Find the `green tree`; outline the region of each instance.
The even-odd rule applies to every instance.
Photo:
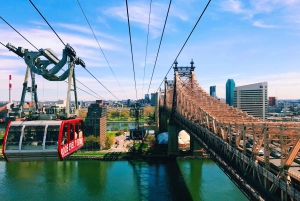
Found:
[[[100,142],[99,137],[95,137],[94,135],[90,135],[86,137],[85,140],[85,147],[89,149],[100,149]]]
[[[118,118],[120,114],[118,111],[112,111],[111,113],[111,117],[114,118]]]
[[[114,136],[108,136],[110,137],[106,137],[105,144],[105,149],[107,149],[111,148],[111,147],[113,144],[115,140]]]
[[[149,145],[155,144],[156,140],[154,136],[150,134],[148,134],[145,140],[145,142]]]
[[[123,134],[125,132],[123,130],[119,130],[116,134],[116,136],[119,136]]]

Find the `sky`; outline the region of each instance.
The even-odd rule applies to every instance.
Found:
[[[300,0],[250,0],[246,1],[234,0],[212,0],[178,58],[178,66],[190,66],[190,62],[193,58],[198,82],[203,89],[209,93],[209,86],[216,85],[216,93],[219,98],[225,98],[225,86],[227,79],[234,79],[236,86],[240,86],[260,82],[268,82],[268,96],[275,96],[279,99],[300,99]],[[75,66],[76,78],[82,83],[77,83],[78,89],[78,99],[85,101],[99,99],[109,100],[138,99],[143,98],[148,91],[149,86],[170,0],[152,0],[149,30],[148,36],[148,28],[150,5],[150,0],[128,0],[128,4],[135,74],[133,68],[126,10],[126,1],[116,0],[105,1],[83,0],[79,1],[102,49],[101,50],[81,10],[77,0],[49,0],[45,1],[31,0],[57,33],[65,44],[69,43],[75,50],[78,57],[84,60],[86,67],[108,90],[107,90],[84,69],[80,66]],[[170,9],[149,93],[154,93],[158,90],[160,85],[202,12],[208,1],[204,0],[173,0]],[[39,49],[51,48],[60,59],[64,45],[34,8],[28,0],[18,0],[10,1],[0,0],[0,15],[35,46]],[[8,76],[12,74],[12,98],[17,101],[21,99],[21,94],[26,68],[24,60],[0,44],[0,101],[8,101]],[[50,82],[37,75],[36,80],[38,91],[38,97],[40,101],[66,99],[67,84],[63,82]],[[37,50],[4,22],[0,18],[0,42],[5,44],[10,43],[17,47],[22,47],[31,51]],[[173,68],[167,76],[168,80],[174,79]],[[31,99],[27,93],[26,100]]]

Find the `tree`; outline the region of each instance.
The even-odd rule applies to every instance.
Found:
[[[148,134],[146,140],[145,138],[145,142],[149,145],[155,144],[156,140],[154,136],[150,134]]]
[[[78,113],[78,117],[82,118],[86,118],[87,114],[87,111],[83,110],[79,110]]]
[[[115,140],[114,136],[109,136],[111,137],[106,137],[105,144],[105,149],[107,149],[111,148],[111,147],[113,144]]]
[[[129,131],[129,127],[128,126],[124,126],[124,131],[127,132]]]
[[[125,132],[123,130],[119,130],[116,134],[116,136],[119,136],[123,134]]]
[[[146,107],[144,107],[144,114],[143,115],[145,118],[151,115],[152,117],[154,114],[154,107],[148,106]]]
[[[111,113],[111,117],[114,118],[118,118],[120,114],[118,111],[112,111]]]
[[[120,117],[127,118],[128,120],[129,116],[129,113],[125,111],[123,111],[120,113]]]
[[[100,149],[100,142],[99,137],[95,137],[94,135],[90,135],[86,137],[85,140],[85,147],[89,149]]]

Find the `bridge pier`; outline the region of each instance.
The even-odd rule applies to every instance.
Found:
[[[190,135],[190,150],[193,156],[202,156],[203,154],[202,150],[201,150],[202,148],[198,142],[197,142],[195,137],[192,135]]]
[[[178,154],[178,134],[180,130],[176,123],[174,121],[170,120],[168,126],[168,155],[171,156],[177,156]]]
[[[160,115],[159,120],[159,129],[160,133],[163,132],[169,131],[168,130],[168,114],[165,112],[162,111],[158,114]]]

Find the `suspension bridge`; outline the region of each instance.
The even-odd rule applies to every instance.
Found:
[[[251,199],[260,199],[252,192],[256,191],[246,186],[252,182],[263,194],[262,196],[267,200],[271,199],[286,200],[300,200],[299,183],[300,176],[299,171],[299,162],[295,163],[300,147],[300,123],[294,122],[287,123],[275,122],[267,122],[247,114],[212,97],[203,90],[198,82],[194,71],[195,67],[193,61],[191,61],[191,66],[179,67],[177,62],[174,63],[174,80],[169,80],[165,79],[164,86],[164,90],[160,91],[159,106],[159,127],[160,131],[168,131],[169,135],[168,146],[168,155],[178,155],[178,135],[180,130],[186,130],[191,136],[192,151],[204,146],[223,170],[228,172],[233,177],[237,177],[240,188],[247,192]],[[269,155],[274,150],[278,150],[281,154],[280,158],[275,158]],[[247,148],[246,144],[249,140],[253,142],[253,148]],[[264,148],[263,157],[258,153]],[[295,169],[291,166],[298,166]]]

